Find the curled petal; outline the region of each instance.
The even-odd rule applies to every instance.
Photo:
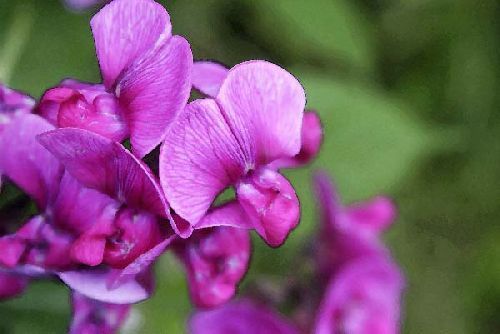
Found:
[[[162,6],[151,0],[115,0],[100,10],[91,20],[91,26],[95,41],[97,55],[106,88],[111,89],[122,72],[141,56],[161,42],[170,38],[171,28],[169,15]]]
[[[229,70],[224,66],[216,62],[206,61],[196,61],[193,65],[192,81],[193,87],[209,97],[215,98],[219,91],[221,86],[227,75]]]
[[[279,246],[284,242],[290,231],[298,225],[300,216],[300,207],[299,202],[294,190],[288,181],[278,173],[270,169],[259,169],[243,180],[237,185],[237,199],[253,223],[255,228],[258,233],[270,246],[275,247]]]
[[[289,73],[280,67],[265,61],[249,61],[237,65],[230,70],[220,89],[217,99],[226,120],[240,145],[245,146],[251,146],[250,156],[254,156],[259,164],[266,164],[278,159],[291,158],[300,152],[302,119],[305,105],[305,93],[299,82]]]
[[[35,115],[28,114],[17,117],[9,124],[3,130],[0,135],[0,146],[2,151],[0,155],[0,172],[9,178],[33,198],[37,203],[40,208],[45,208],[54,195],[57,193],[59,181],[62,174],[62,168],[59,162],[41,145],[36,141],[36,135],[52,130],[53,126],[40,117]]]
[[[78,270],[61,272],[58,274],[62,281],[68,285],[73,290],[91,299],[107,303],[120,304],[132,304],[147,299],[151,294],[153,286],[153,282],[151,274],[148,270],[142,273],[122,282],[113,288],[109,288],[109,282],[111,278],[116,276],[117,270],[93,269],[87,270]]]
[[[189,320],[188,329],[190,334],[209,334],[220,333],[243,334],[257,333],[262,334],[299,334],[298,328],[296,328],[281,315],[269,309],[250,300],[245,299],[232,302],[215,309],[195,312]]]
[[[253,229],[254,227],[251,221],[242,206],[236,201],[232,201],[218,207],[211,208],[207,213],[195,227],[197,229],[210,228],[208,227],[226,226],[247,229]]]
[[[360,224],[360,227],[370,229],[376,232],[382,231],[392,224],[396,217],[396,208],[392,200],[386,197],[378,196],[366,202],[354,204],[348,207],[346,214],[349,220],[356,224]]]
[[[214,100],[206,99],[195,101],[189,104],[184,112],[172,128],[165,140],[160,153],[160,178],[163,189],[168,200],[175,212],[192,225],[196,225],[204,215],[219,192],[240,178],[252,164],[251,159],[245,155],[224,119],[217,105]]]

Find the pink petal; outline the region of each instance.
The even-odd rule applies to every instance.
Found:
[[[40,117],[35,115],[28,114],[17,117],[9,124],[4,129],[0,135],[0,146],[2,149],[0,156],[0,172],[9,178],[33,198],[37,203],[40,208],[45,208],[53,195],[57,193],[59,180],[62,174],[62,168],[58,161],[41,145],[36,141],[36,135],[52,130],[53,126]]]
[[[304,114],[301,133],[301,147],[299,153],[295,156],[291,158],[281,159],[276,161],[271,165],[275,168],[285,168],[305,165],[315,159],[319,152],[323,138],[323,132],[320,119],[317,113],[313,111],[306,111]]]
[[[369,201],[352,205],[348,207],[346,214],[351,221],[355,224],[359,224],[361,226],[378,232],[383,230],[390,226],[394,221],[397,213],[396,208],[391,199],[382,196],[378,196]]]
[[[72,232],[78,235],[88,231],[95,222],[100,221],[113,221],[120,204],[115,200],[93,189],[86,188],[68,173],[65,172],[60,184],[58,196],[53,206],[54,224],[58,227]]]
[[[170,38],[171,28],[169,15],[162,6],[151,0],[115,0],[99,11],[91,20],[91,26],[95,41],[97,55],[105,85],[109,89],[113,88],[116,80],[124,70],[140,57],[158,44]]]
[[[133,153],[142,158],[160,144],[173,120],[185,107],[189,97],[191,88],[191,71],[193,58],[189,44],[185,39],[179,36],[174,36],[167,42],[149,52],[128,68],[119,82],[116,91],[121,104],[125,109],[125,116],[130,130]]]
[[[148,298],[151,294],[153,284],[150,277],[141,277],[137,276],[132,279],[122,282],[119,286],[112,289],[108,288],[108,280],[116,273],[112,270],[102,270],[94,269],[92,270],[83,270],[62,272],[58,274],[62,281],[68,285],[73,290],[89,298],[106,303],[123,304],[130,304],[139,302]],[[144,273],[146,275],[150,273]]]
[[[194,226],[199,222],[219,192],[239,179],[253,164],[251,158],[243,151],[227,125],[217,105],[214,100],[207,99],[195,101],[189,104],[184,112],[172,128],[162,147],[160,155],[160,177],[162,186],[166,196],[175,212]]]
[[[227,76],[229,70],[224,66],[216,62],[206,61],[196,61],[193,66],[192,81],[193,87],[209,97],[216,97],[218,93],[223,82]]]
[[[15,266],[19,263],[20,259],[23,254],[25,250],[25,243],[21,239],[14,235],[9,235],[7,236],[0,237],[0,266],[2,266],[10,268]]]
[[[259,169],[243,179],[237,186],[236,191],[238,200],[252,222],[258,234],[272,247],[278,247],[284,242],[291,231],[298,225],[300,217],[300,207],[299,202],[294,190],[288,181],[278,173],[270,169]]]
[[[146,165],[135,157],[120,144],[101,136],[85,130],[65,128],[49,132],[39,136],[39,141],[63,163],[69,173],[85,186],[99,191],[115,199],[132,207],[149,211],[163,217],[168,217],[168,205],[154,176]]]
[[[176,238],[175,235],[167,238],[148,251],[144,253],[122,270],[116,271],[116,275],[112,277],[108,284],[110,288],[114,288],[144,271],[153,264],[153,263],[158,257],[164,253],[167,248]]]
[[[210,209],[207,213],[195,227],[197,229],[210,228],[208,227],[226,226],[247,229],[253,229],[254,226],[244,210],[240,204],[236,201],[232,201],[221,206]]]
[[[71,248],[71,257],[74,261],[90,266],[96,266],[102,263],[106,244],[106,236],[92,235],[88,235],[84,234],[77,239],[73,244]]]
[[[299,152],[301,144],[301,130],[303,113],[305,105],[305,93],[299,82],[288,72],[276,65],[263,61],[249,61],[235,66],[229,72],[219,91],[217,98],[226,119],[239,143],[243,145],[253,145],[258,164],[266,164],[278,159],[294,157]]]
[[[255,333],[264,334],[297,334],[300,332],[295,327],[280,314],[264,306],[246,299],[232,302],[218,308],[210,310],[196,312],[189,320],[188,326],[190,334],[214,334],[218,333],[223,334],[251,334]]]

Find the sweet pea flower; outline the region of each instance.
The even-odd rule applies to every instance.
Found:
[[[110,220],[108,215],[80,233],[72,247],[72,256],[89,267],[71,270],[60,273],[61,279],[73,289],[89,298],[104,302],[120,304],[133,303],[147,298],[152,290],[152,280],[150,276],[150,268],[154,261],[167,247],[174,238],[174,233],[183,234],[183,226],[172,219],[169,207],[158,182],[148,167],[119,143],[100,135],[86,130],[73,128],[64,128],[46,132],[38,136],[38,141],[60,161],[69,175],[85,187],[110,199],[114,205],[108,207],[117,208]]]
[[[192,300],[197,307],[213,307],[224,303],[234,296],[237,285],[247,271],[250,257],[251,245],[249,232],[243,229],[221,226],[197,231],[188,239],[179,241],[172,247],[186,268],[188,279],[188,284]]]
[[[322,127],[320,119],[318,115],[315,111],[306,110],[304,113],[301,134],[301,147],[299,153],[293,157],[289,157],[276,161],[272,164],[274,168],[281,168],[301,166],[311,162],[317,155],[320,149],[323,137]],[[192,81],[193,87],[203,94],[214,99],[218,94],[220,89],[229,72],[225,66],[219,63],[211,61],[197,61],[193,64]]]
[[[169,15],[163,7],[152,0],[115,0],[104,7],[93,17],[90,23],[94,37],[97,55],[103,80],[103,84],[92,84],[69,80],[64,80],[56,87],[48,90],[42,98],[37,108],[38,113],[58,127],[82,128],[105,136],[115,141],[121,141],[129,137],[133,152],[139,157],[143,157],[155,148],[163,139],[172,121],[185,106],[189,97],[191,85],[190,81],[192,62],[192,54],[188,43],[183,37],[171,35],[171,27]]]
[[[305,99],[304,89],[294,77],[278,66],[264,61],[249,61],[233,67],[228,73],[214,99],[204,99],[191,102],[172,127],[162,146],[160,156],[160,178],[163,189],[171,206],[179,216],[188,222],[193,229],[224,225],[255,230],[270,246],[278,246],[282,244],[291,230],[297,226],[300,214],[298,198],[289,182],[271,164],[282,159],[292,158],[299,153],[301,145],[301,131]],[[228,214],[222,221],[202,221],[218,194],[231,185],[236,189],[236,200],[230,205],[219,208]]]
[[[86,298],[86,297],[78,293],[74,292],[71,298],[73,309],[73,316],[70,327],[69,334],[110,334],[117,333],[120,328],[126,320],[131,307],[130,305],[124,305],[105,303]]]
[[[371,256],[390,256],[389,252],[383,244],[380,238],[381,233],[392,224],[396,216],[396,208],[394,204],[388,197],[378,196],[366,202],[357,203],[346,206],[342,205],[333,185],[325,173],[317,173],[315,180],[316,197],[318,201],[321,224],[318,236],[316,255],[319,270],[324,282],[328,281],[331,275],[344,264],[359,258]]]
[[[229,303],[216,309],[200,311],[191,316],[188,323],[188,333],[193,334],[249,334],[253,333],[266,334],[299,334],[298,330],[282,316],[264,306],[247,299],[243,299]]]

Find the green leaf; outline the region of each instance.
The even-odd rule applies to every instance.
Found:
[[[308,1],[298,0],[280,0],[270,1],[260,0],[255,2],[257,13],[257,22],[252,26],[261,32],[264,38],[268,40],[280,54],[298,56],[302,58],[320,58],[328,61],[332,61],[363,69],[372,69],[374,61],[374,48],[370,38],[367,19],[362,14],[362,8],[357,7],[354,2],[343,0],[320,0],[314,1],[314,5]]]

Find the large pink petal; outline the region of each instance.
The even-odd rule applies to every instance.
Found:
[[[36,140],[36,135],[52,130],[53,126],[39,116],[28,114],[16,117],[4,129],[0,135],[0,173],[8,177],[28,194],[36,201],[40,208],[45,208],[48,203],[57,192],[60,178],[62,174],[62,167],[55,157],[41,145]]]
[[[230,70],[226,79],[221,86],[217,99],[228,123],[240,144],[245,145],[254,145],[257,162],[265,164],[281,158],[293,157],[299,152],[301,144],[301,132],[302,120],[305,104],[305,93],[299,82],[288,72],[276,65],[263,61],[250,61],[239,64]]]
[[[58,158],[64,165],[69,173],[85,186],[99,191],[113,198],[134,208],[143,209],[170,220],[173,228],[182,235],[191,233],[181,228],[184,226],[177,227],[171,218],[168,204],[156,179],[147,166],[140,161],[120,144],[104,137],[85,130],[65,128],[53,131],[39,136],[40,142]]]
[[[192,83],[193,87],[209,97],[216,97],[218,93],[223,82],[227,76],[229,70],[224,66],[216,62],[206,61],[196,61],[193,66],[192,79]]]
[[[196,225],[203,216],[219,192],[229,185],[235,182],[254,165],[251,159],[241,148],[227,124],[214,100],[207,99],[192,102],[174,125],[165,140],[160,155],[160,177],[162,186],[172,208],[192,225]]]
[[[174,36],[166,43],[152,50],[126,70],[123,77],[119,82],[116,92],[121,105],[125,108],[124,115],[130,131],[133,152],[140,157],[144,156],[160,144],[173,120],[185,107],[189,97],[191,88],[191,71],[193,58],[189,44],[185,39],[179,36]]]
[[[212,227],[225,226],[247,229],[254,229],[254,226],[252,222],[241,205],[238,201],[232,201],[226,204],[210,209],[195,227],[196,229],[200,229]]]
[[[151,0],[115,0],[99,11],[91,20],[91,26],[95,41],[96,50],[105,86],[109,89],[113,87],[116,80],[124,70],[140,57],[159,43],[168,39],[171,33],[171,27],[169,15],[162,6]]]
[[[151,295],[153,284],[151,277],[147,277],[150,273],[146,272],[141,275],[132,278],[123,282],[118,286],[112,289],[108,286],[109,279],[116,273],[112,270],[105,270],[91,269],[89,270],[82,270],[62,272],[58,274],[62,281],[68,285],[73,290],[89,298],[102,302],[118,304],[129,304],[138,302],[146,299]]]

